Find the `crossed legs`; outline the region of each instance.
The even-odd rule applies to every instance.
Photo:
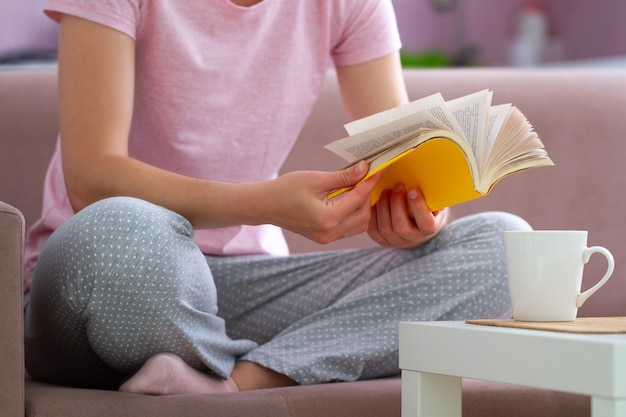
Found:
[[[499,238],[502,230],[529,228],[520,218],[503,214],[487,214],[454,222],[426,245],[413,250],[374,249],[302,255],[280,258],[261,256],[239,257],[205,257],[194,244],[192,226],[180,215],[136,199],[116,198],[102,201],[80,212],[51,237],[38,264],[26,317],[27,368],[34,379],[150,394],[220,392],[378,377],[397,373],[397,322],[404,320],[427,320],[506,316],[511,313]]]

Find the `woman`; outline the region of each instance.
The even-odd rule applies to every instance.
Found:
[[[447,210],[431,213],[418,190],[397,185],[370,208],[369,195],[378,177],[365,181],[339,199],[327,200],[330,190],[357,184],[368,168],[365,162],[338,172],[294,172],[278,177],[278,171],[317,98],[330,61],[335,67],[348,115],[356,119],[407,102],[398,55],[400,45],[391,0],[212,0],[205,2],[173,0],[47,0],[46,12],[61,24],[59,55],[60,141],[46,178],[43,216],[29,233],[26,273],[29,302],[26,311],[27,370],[35,379],[148,394],[221,392],[379,377],[398,373],[397,321],[501,317],[510,313],[500,240],[501,230],[529,227],[520,218],[500,213],[481,214],[446,224]],[[290,256],[279,228],[288,229],[323,243],[367,231],[380,248]]]

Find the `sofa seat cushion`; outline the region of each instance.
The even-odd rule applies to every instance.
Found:
[[[316,417],[335,417],[400,416],[400,377],[376,380],[291,387],[251,391],[235,394],[150,396],[107,391],[71,388],[30,381],[26,382],[26,416],[31,417],[101,417],[170,417],[174,416],[195,417],[232,417],[236,416],[273,417],[279,416]]]
[[[133,417],[170,417],[174,416],[197,417],[236,417],[240,416],[271,417],[279,416],[296,417],[401,417],[401,379],[397,377],[375,380],[269,389],[233,394],[158,396],[149,396],[106,391],[71,388],[30,381],[26,382],[26,417]],[[590,398],[587,396],[491,382],[463,379],[463,417],[586,417],[590,415]]]
[[[591,413],[591,401],[589,396],[507,384],[468,379],[464,379],[462,399],[463,405],[463,417],[589,417]]]

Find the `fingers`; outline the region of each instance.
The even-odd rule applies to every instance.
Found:
[[[416,189],[411,189],[407,194],[408,205],[410,206],[414,221],[421,233],[425,235],[431,235],[435,233],[438,225],[434,213],[430,211],[420,191]]]
[[[337,183],[330,186],[336,189],[347,187],[355,186],[360,180],[364,178],[367,173],[368,167],[367,162],[363,161],[359,161],[358,163],[350,167],[338,171]]]
[[[317,211],[311,207],[319,207],[315,204],[308,206],[313,216],[305,226],[302,233],[319,243],[328,243],[335,240],[351,236],[366,231],[369,223],[371,200],[370,195],[381,174],[375,174],[366,180],[362,181],[368,171],[368,165],[364,160],[348,168],[333,172],[315,172],[313,191],[322,204],[322,210]],[[350,188],[350,190],[333,199],[328,199],[328,195],[333,191],[342,188]],[[304,182],[295,186],[305,187]]]
[[[406,247],[411,246],[422,239],[422,235],[417,225],[411,218],[407,204],[407,194],[404,186],[399,184],[392,190],[384,190],[378,200],[375,206],[375,210],[372,214],[371,224],[375,226],[375,240],[380,244],[386,247]]]
[[[342,219],[336,229],[340,234],[339,238],[343,238],[358,234],[368,230],[371,211],[371,199],[370,195],[380,177],[381,173],[377,173],[366,180],[357,184],[353,189],[347,192],[338,198],[329,202],[335,209],[335,213]]]
[[[431,238],[442,227],[442,220],[445,216],[444,212],[431,213],[418,189],[412,189],[407,192],[404,186],[399,184],[392,190],[385,190],[372,210],[368,232],[371,238],[381,245],[387,247],[398,247],[402,248],[415,246]]]
[[[360,205],[346,217],[342,221],[338,226],[336,231],[341,231],[341,235],[337,238],[344,238],[356,235],[364,232],[368,230],[368,228],[371,212],[371,207],[369,199]]]
[[[336,172],[340,175],[334,178],[341,180],[343,185],[334,182],[334,189],[342,187],[354,187],[329,203],[334,206],[341,217],[346,217],[361,209],[369,214],[369,208],[371,203],[371,199],[370,195],[379,179],[382,173],[378,172],[360,183],[367,173],[368,167],[364,160],[353,166]],[[333,190],[332,186],[326,190]]]

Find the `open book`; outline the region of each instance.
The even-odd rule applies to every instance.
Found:
[[[554,165],[533,128],[521,111],[511,104],[491,105],[493,92],[484,90],[446,102],[440,93],[349,123],[345,127],[350,136],[328,144],[326,148],[349,161],[350,165],[365,159],[371,164],[366,179],[384,169],[383,174],[372,194],[372,205],[376,202],[382,190],[394,188],[396,184],[402,183],[408,188],[419,188],[423,194],[429,208],[434,211],[486,195],[490,192],[494,185],[507,175],[534,167]],[[348,189],[341,189],[330,194],[330,198],[336,197]]]

